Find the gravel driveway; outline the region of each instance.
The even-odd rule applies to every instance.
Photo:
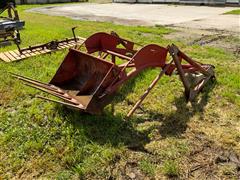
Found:
[[[170,5],[154,4],[124,4],[114,3],[104,4],[84,3],[79,4],[75,4],[59,6],[54,6],[35,8],[28,11],[31,11],[50,15],[70,17],[76,19],[86,20],[101,21],[109,21],[120,24],[135,25],[168,25],[172,26],[189,28],[202,29],[213,29],[229,31],[240,32],[240,15],[223,15],[223,13],[237,8],[231,7],[219,7],[197,6]]]

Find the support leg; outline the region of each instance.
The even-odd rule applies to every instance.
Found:
[[[184,74],[185,74],[179,59],[178,54],[179,51],[178,48],[174,45],[170,46],[169,45],[169,50],[170,54],[172,57],[175,64],[181,80],[184,86],[185,90],[185,95],[187,99],[189,99],[190,91],[190,84],[188,80],[186,78]]]
[[[161,78],[166,72],[172,63],[174,61],[172,60],[160,73],[152,82],[148,88],[137,102],[134,106],[129,112],[127,115],[128,119],[130,117],[141,104],[150,92]]]

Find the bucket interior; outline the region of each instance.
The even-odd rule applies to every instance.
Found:
[[[73,91],[75,95],[93,95],[93,94],[101,83],[103,79],[106,75],[113,65],[113,63],[106,61],[100,59],[91,55],[79,51],[75,49],[71,49],[67,55],[54,76],[50,83],[68,91]],[[115,70],[112,70],[102,84],[96,93],[100,93],[111,83],[114,78],[114,74],[118,73],[117,67],[114,67]]]

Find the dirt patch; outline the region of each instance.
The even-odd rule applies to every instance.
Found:
[[[238,34],[238,33],[226,31],[223,31],[215,29],[210,29],[206,30],[202,29],[198,29],[178,28],[174,28],[176,31],[172,33],[164,35],[165,38],[168,39],[176,40],[188,45],[194,45],[207,46],[220,48],[233,53],[236,56],[240,56],[240,38]]]
[[[226,35],[219,34],[216,34],[212,35],[203,35],[198,39],[196,39],[192,42],[188,44],[191,45],[197,44],[202,46],[208,44],[221,40],[227,37],[226,36]]]
[[[175,178],[186,179],[223,179],[227,178],[229,179],[240,178],[240,155],[230,148],[218,146],[215,142],[208,139],[204,133],[200,132],[192,132],[185,133],[184,138],[188,139],[189,147],[189,152],[178,160],[180,164],[180,174],[182,174]],[[133,151],[129,149],[122,155],[116,157],[110,168],[110,173],[109,179],[154,179],[159,176],[161,176],[161,179],[170,178],[170,176],[159,173],[159,171],[163,165],[166,159],[160,156],[148,152],[138,151]],[[141,167],[141,162],[146,161],[146,160],[155,167],[156,174],[149,174],[143,171]]]
[[[147,156],[143,153],[127,151],[125,155],[126,158],[127,156],[127,159],[125,158],[118,157],[116,162],[112,165],[109,179],[150,179],[150,177],[141,170],[139,166],[140,160]]]
[[[175,32],[168,34],[164,35],[164,38],[169,39],[173,39],[177,41],[180,41],[186,44],[190,44],[198,39],[199,39],[203,36],[210,36],[215,34],[215,33],[210,31],[198,29],[181,28],[178,28],[170,26],[171,29],[172,27],[175,31]]]
[[[240,158],[238,154],[232,150],[217,146],[215,143],[207,138],[204,133],[196,133],[195,135],[190,137],[190,142],[191,150],[187,157],[182,163],[183,170],[186,178],[215,179],[227,177],[232,178],[240,178]]]

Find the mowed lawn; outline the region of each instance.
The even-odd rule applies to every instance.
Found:
[[[45,82],[49,81],[64,58],[68,50],[40,56],[13,63],[0,62],[0,179],[31,179],[35,178],[58,179],[160,179],[168,178],[183,179],[191,178],[196,179],[238,179],[240,168],[238,158],[240,151],[240,59],[234,54],[223,49],[196,45],[190,46],[174,40],[167,40],[163,38],[164,34],[173,32],[173,30],[163,27],[143,27],[125,26],[108,23],[72,20],[64,17],[54,17],[26,12],[25,10],[36,6],[19,6],[19,13],[21,18],[26,21],[25,29],[21,31],[22,47],[50,41],[71,36],[71,27],[78,26],[77,35],[87,37],[93,33],[100,31],[109,32],[113,30],[125,38],[143,44],[155,43],[165,47],[173,42],[181,48],[186,54],[199,61],[215,65],[217,81],[211,85],[207,86],[193,104],[186,103],[183,94],[184,90],[178,76],[164,77],[146,99],[140,109],[127,121],[124,117],[159,72],[159,69],[145,71],[122,87],[114,101],[114,114],[109,105],[102,116],[91,116],[67,109],[59,105],[33,98],[37,95],[45,95],[44,93],[25,86],[10,76],[9,72],[15,73],[34,78]],[[17,48],[14,46],[1,48],[0,51]]]
[[[227,14],[240,15],[240,9],[237,9],[224,13]]]

